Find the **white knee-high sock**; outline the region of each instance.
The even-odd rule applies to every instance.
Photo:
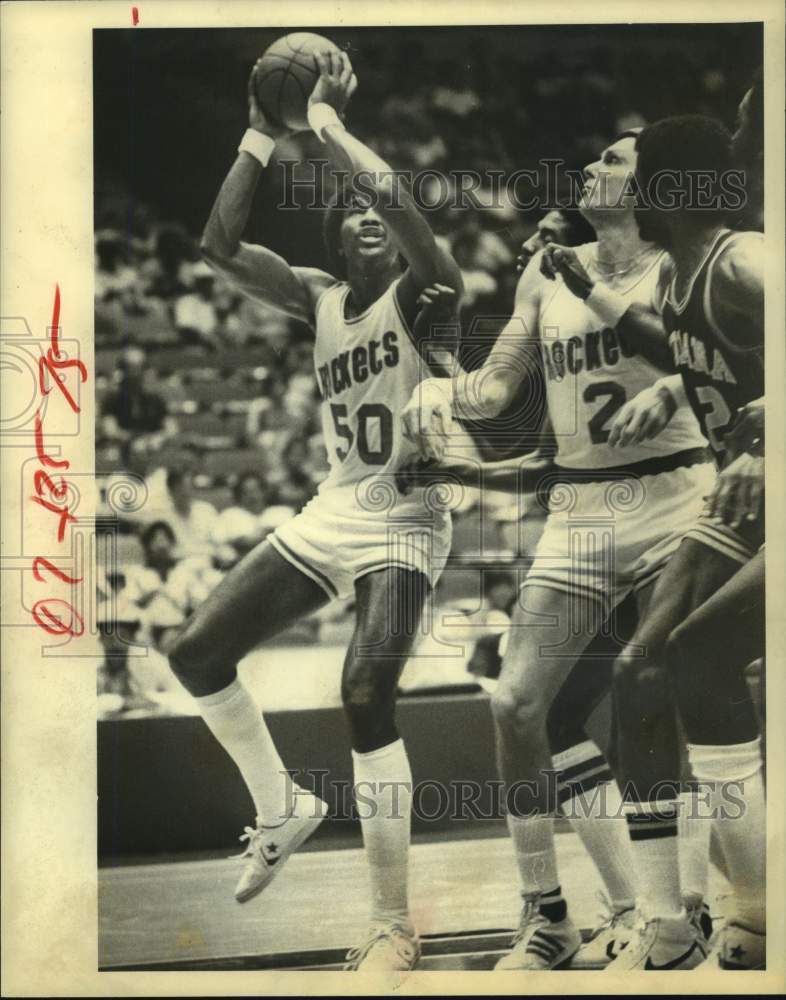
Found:
[[[358,804],[363,840],[369,865],[372,899],[371,924],[397,923],[412,930],[408,901],[408,874],[412,797],[412,779],[409,761],[403,741],[399,739],[385,747],[366,753],[352,752],[355,784],[360,800]]]
[[[761,767],[760,739],[748,743],[724,746],[688,745],[689,757],[694,775],[699,782],[713,783],[714,788],[709,798],[716,812],[714,822],[728,870],[728,877],[734,891],[738,921],[750,929],[759,932],[764,930],[766,919],[765,877],[766,873],[766,809]]]
[[[195,698],[198,709],[213,734],[232,758],[239,769],[254,802],[258,824],[265,826],[276,826],[283,822],[291,811],[293,787],[258,706],[237,677],[227,688],[210,695]]]
[[[626,804],[626,820],[631,841],[631,851],[636,872],[637,890],[637,900],[639,907],[648,917],[673,918],[679,916],[683,908],[680,882],[678,828],[678,804],[676,799],[650,802],[635,802]]]
[[[634,906],[636,894],[633,882],[633,862],[630,841],[623,812],[621,794],[601,751],[593,741],[587,740],[554,756],[554,768],[560,772],[558,790],[562,808],[602,878],[614,910],[619,911]]]
[[[702,804],[701,796],[694,789],[680,793],[680,810],[678,820],[678,845],[681,892],[687,903],[695,904],[706,898],[708,886],[710,837],[712,826],[712,822],[707,810]]]
[[[553,815],[537,815],[521,817],[507,814],[507,824],[513,843],[521,881],[523,894],[542,893],[550,893],[559,886],[559,879],[553,833],[554,819]]]

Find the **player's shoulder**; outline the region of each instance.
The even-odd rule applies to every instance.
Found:
[[[318,307],[327,291],[347,284],[341,280],[319,268],[297,266],[292,269],[306,291],[313,316],[316,318]]]
[[[763,265],[764,237],[761,232],[751,230],[733,233],[721,246],[713,264],[713,277],[723,284],[727,283],[737,287],[761,283]]]

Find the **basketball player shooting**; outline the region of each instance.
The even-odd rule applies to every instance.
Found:
[[[255,65],[248,86],[249,126],[203,231],[202,253],[215,270],[248,295],[311,327],[330,471],[312,502],[236,565],[186,625],[171,653],[172,669],[193,696],[205,722],[236,763],[253,799],[257,822],[246,830],[246,865],[234,894],[241,903],[260,893],[322,820],[327,805],[303,788],[293,788],[260,711],[237,675],[237,662],[252,649],[336,597],[356,596],[357,623],[344,665],[341,692],[351,739],[355,784],[363,782],[365,803],[361,824],[373,893],[369,938],[348,955],[348,969],[407,970],[414,966],[421,950],[409,911],[407,885],[412,779],[406,750],[395,725],[395,698],[398,679],[419,628],[425,600],[443,568],[450,546],[450,515],[426,507],[422,490],[403,497],[395,490],[394,471],[416,451],[402,434],[397,417],[423,373],[417,340],[425,324],[418,300],[429,286],[449,286],[459,296],[462,282],[455,262],[438,245],[407,192],[391,189],[391,168],[346,129],[340,117],[358,84],[347,56],[335,49],[316,53],[319,76],[308,102],[308,123],[324,144],[333,167],[347,171],[350,181],[363,171],[368,200],[353,197],[330,208],[325,223],[326,248],[336,273],[291,265],[267,247],[241,241],[256,189],[277,140],[289,132],[263,112],[258,100],[260,64]]]

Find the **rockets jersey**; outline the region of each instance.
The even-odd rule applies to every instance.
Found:
[[[763,342],[753,347],[735,345],[719,327],[713,315],[711,303],[711,280],[714,266],[719,256],[733,241],[743,238],[763,239],[762,233],[753,232],[735,232],[726,230],[719,233],[695,273],[681,302],[677,302],[675,292],[676,274],[663,294],[662,317],[674,356],[675,365],[682,376],[688,399],[719,462],[723,460],[725,453],[724,437],[734,419],[739,408],[764,394]]]
[[[329,475],[320,486],[320,491],[359,483],[373,476],[380,476],[392,484],[395,472],[403,462],[416,455],[418,449],[403,437],[401,414],[414,389],[429,373],[417,350],[397,299],[395,282],[360,315],[348,319],[346,313],[349,285],[341,282],[329,287],[317,301],[314,361],[322,401],[321,412],[323,434],[330,467]]]
[[[557,277],[553,291],[547,290],[539,313],[539,334],[546,386],[548,414],[555,433],[557,448],[556,463],[563,468],[602,469],[624,466],[707,445],[689,406],[681,406],[663,431],[653,439],[623,448],[611,448],[607,442],[614,417],[623,405],[666,373],[638,354],[635,348],[619,330],[605,327],[588,306],[566,287],[561,277]],[[652,259],[647,268],[626,286],[614,286],[617,292],[632,303],[651,304],[656,287],[663,254],[652,250]],[[597,244],[587,244],[574,249],[586,268]]]

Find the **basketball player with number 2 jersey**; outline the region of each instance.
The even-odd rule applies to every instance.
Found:
[[[234,894],[244,904],[267,887],[289,857],[317,828],[328,806],[308,789],[293,787],[259,709],[237,674],[237,663],[246,653],[336,597],[355,596],[356,626],[344,663],[341,692],[350,734],[355,783],[362,784],[368,808],[360,819],[371,884],[370,922],[365,940],[347,956],[347,968],[369,971],[407,971],[415,966],[421,950],[407,901],[412,780],[406,748],[397,731],[395,713],[397,682],[417,635],[425,602],[444,565],[451,537],[448,514],[428,508],[422,493],[403,498],[396,491],[393,470],[414,452],[395,417],[422,375],[415,335],[440,301],[460,301],[461,277],[454,260],[441,249],[407,191],[391,189],[391,168],[345,129],[339,116],[358,83],[346,54],[335,50],[315,55],[320,75],[309,101],[308,123],[324,144],[332,166],[350,180],[364,175],[366,198],[354,197],[349,182],[325,217],[325,243],[331,271],[293,266],[266,247],[241,241],[259,179],[284,128],[268,120],[257,103],[256,66],[248,86],[249,126],[214,205],[203,236],[203,254],[216,271],[246,294],[307,325],[315,333],[315,363],[330,470],[315,499],[234,567],[189,621],[171,649],[171,667],[194,698],[204,720],[238,766],[255,806],[256,822],[245,830],[245,864]],[[320,760],[289,760],[290,769],[320,768]]]
[[[497,963],[500,969],[544,970],[565,967],[578,951],[582,939],[562,896],[552,827],[557,806],[545,775],[556,770],[558,794],[590,795],[600,783],[612,816],[620,797],[601,749],[587,739],[552,758],[545,723],[557,693],[615,605],[633,591],[641,614],[657,578],[697,516],[714,480],[714,467],[694,416],[684,404],[674,416],[669,435],[646,443],[627,456],[608,445],[609,429],[616,412],[631,398],[672,369],[665,348],[660,365],[649,362],[618,328],[619,313],[629,306],[645,309],[663,349],[663,327],[651,306],[662,253],[639,237],[629,190],[636,161],[634,131],[619,136],[585,172],[588,179],[578,208],[597,231],[598,242],[567,250],[599,289],[583,298],[548,264],[549,246],[526,267],[516,292],[513,314],[481,369],[448,379],[432,379],[418,387],[403,416],[408,435],[419,444],[423,458],[441,460],[446,445],[434,428],[449,425],[449,417],[490,419],[504,412],[511,404],[538,351],[545,377],[548,415],[556,440],[555,472],[545,527],[523,585],[497,687],[492,699],[500,775],[507,789],[519,792],[507,797],[508,824],[518,865],[524,904],[512,950]],[[603,819],[604,861],[598,865],[612,900],[611,920],[617,928],[632,915],[628,837],[620,812],[615,819]],[[605,310],[600,288],[611,289],[618,298],[618,311]]]

